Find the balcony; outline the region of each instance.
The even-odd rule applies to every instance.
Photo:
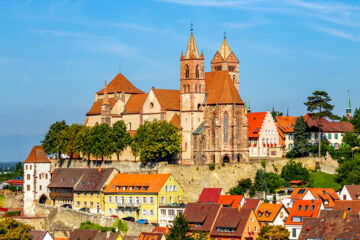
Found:
[[[62,199],[66,198],[70,199],[68,198],[72,199],[73,197],[73,193],[71,192],[51,192],[50,194],[50,198],[54,199],[57,198],[62,198]]]
[[[140,207],[140,203],[119,203],[117,204],[119,208],[138,208]]]

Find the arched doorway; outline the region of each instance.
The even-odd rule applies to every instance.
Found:
[[[48,198],[44,195],[42,195],[39,200],[40,205],[41,204],[45,204],[47,199]]]
[[[241,160],[241,155],[239,153],[237,156],[237,162],[240,162]]]
[[[223,163],[229,163],[230,161],[230,159],[226,154],[223,158]]]

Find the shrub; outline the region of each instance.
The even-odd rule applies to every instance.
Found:
[[[18,216],[20,215],[20,211],[9,211],[4,214],[5,217]]]
[[[291,151],[288,151],[285,155],[286,158],[291,159],[295,158],[296,156],[296,154],[294,150],[289,150]]]
[[[216,164],[213,163],[209,164],[209,169],[212,170],[210,171],[215,170],[215,165]]]

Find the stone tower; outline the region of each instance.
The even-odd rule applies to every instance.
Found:
[[[192,135],[194,131],[203,121],[203,104],[205,96],[205,84],[204,61],[204,56],[202,51],[200,57],[199,55],[193,34],[193,30],[191,29],[190,38],[187,47],[185,56],[181,53],[180,66],[180,108],[181,116],[182,138],[182,164],[193,164],[193,142]]]
[[[51,176],[51,163],[43,149],[42,146],[34,146],[24,163],[24,184],[23,188],[24,196],[24,213],[27,215],[34,215],[34,203],[46,203],[49,199],[48,185],[50,184]]]
[[[227,70],[229,73],[236,89],[239,93],[239,62],[234,53],[229,46],[227,42],[226,37],[224,37],[224,40],[218,51],[216,53],[214,57],[211,62],[211,71],[218,71]]]
[[[105,80],[105,82],[104,95],[101,106],[101,123],[106,123],[110,125],[111,125],[111,106],[108,98],[107,89],[107,85]]]

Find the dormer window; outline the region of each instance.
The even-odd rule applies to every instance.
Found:
[[[124,192],[126,190],[126,186],[123,186],[122,189]]]
[[[195,223],[194,226],[197,227],[202,227],[203,225],[203,223]]]
[[[133,187],[129,187],[129,190],[132,191],[133,189]]]
[[[144,186],[143,189],[145,191],[149,188],[146,186]]]
[[[136,189],[138,191],[142,188],[139,186],[137,186]]]
[[[117,192],[120,188],[118,185],[116,188]]]

